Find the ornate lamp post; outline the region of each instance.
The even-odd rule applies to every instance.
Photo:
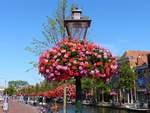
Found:
[[[72,11],[72,16],[65,19],[64,21],[64,25],[66,28],[69,38],[79,38],[84,40],[86,37],[88,27],[90,27],[91,21],[88,17],[82,16],[81,17],[82,11],[83,10],[76,8],[75,7]],[[75,77],[76,81],[76,113],[82,113],[82,107],[81,102],[82,98],[80,97],[82,97],[81,92],[81,77],[79,76],[77,76]]]
[[[48,81],[55,80],[62,81],[70,79],[76,79],[76,113],[82,113],[81,106],[81,77],[89,77],[100,78],[105,81],[109,81],[111,77],[117,70],[117,64],[110,51],[92,43],[87,42],[89,41],[84,40],[86,36],[87,30],[90,25],[91,21],[86,17],[81,17],[81,12],[82,11],[77,8],[75,8],[72,12],[72,17],[64,20],[64,23],[68,33],[69,37],[69,39],[64,38],[55,46],[49,50],[45,51],[41,55],[39,59],[39,67],[38,65],[39,73],[42,74]],[[76,38],[80,38],[80,40],[78,39]]]

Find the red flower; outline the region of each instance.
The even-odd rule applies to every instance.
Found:
[[[78,68],[76,66],[72,66],[71,69],[76,70]]]
[[[68,60],[66,58],[62,58],[62,61],[66,62]]]
[[[74,59],[72,58],[68,61],[72,63],[74,62]]]

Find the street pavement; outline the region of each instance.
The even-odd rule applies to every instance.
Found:
[[[39,113],[37,108],[30,105],[29,105],[22,103],[12,100],[10,100],[9,103],[9,109],[8,113]],[[3,113],[2,108],[0,105],[0,113]]]

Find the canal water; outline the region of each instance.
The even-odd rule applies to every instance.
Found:
[[[124,110],[119,109],[107,108],[98,107],[88,106],[83,106],[83,111],[82,109],[83,113],[139,113],[141,112],[136,112]],[[75,105],[73,105],[69,104],[68,106],[67,104],[67,113],[75,113]],[[63,108],[61,107],[60,113],[63,113]]]

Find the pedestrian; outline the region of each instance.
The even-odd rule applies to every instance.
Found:
[[[9,98],[7,94],[5,94],[3,100],[3,111],[4,113],[8,113],[8,105],[9,107],[8,102]]]
[[[19,100],[22,104],[24,101],[24,99],[22,98],[24,98],[22,94],[19,99]]]

